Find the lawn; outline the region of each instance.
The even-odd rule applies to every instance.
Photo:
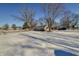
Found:
[[[79,37],[77,36],[79,36],[78,32],[69,31],[71,32],[67,31],[59,31],[47,32],[33,31],[29,31],[27,32],[16,32],[12,33],[0,34],[0,55],[4,55],[7,56],[7,55],[11,56],[9,55],[14,56],[26,56],[24,55],[29,56],[27,55],[34,56],[42,56],[51,55],[51,56],[55,55],[55,50],[59,49],[58,50],[66,51],[70,53],[74,53],[72,54],[76,55],[74,54],[79,55]]]

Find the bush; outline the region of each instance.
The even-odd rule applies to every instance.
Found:
[[[18,27],[14,24],[12,24],[13,31],[14,30],[18,29],[16,28]]]
[[[10,25],[6,24],[3,26],[3,30],[8,30],[9,28],[9,26]]]
[[[26,21],[23,25],[23,28],[21,29],[26,29],[30,27],[28,25]]]

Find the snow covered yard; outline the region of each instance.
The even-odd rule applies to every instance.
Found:
[[[26,32],[20,32],[14,33],[0,34],[0,55],[3,55],[8,56],[6,55],[13,56],[26,56],[24,55],[29,56],[27,55],[32,56],[47,56],[45,55],[49,56],[48,55],[50,56],[55,55],[54,50],[58,50],[56,49],[61,50],[63,50],[74,54],[79,55],[79,32],[74,32],[64,31],[60,31],[46,32],[42,32],[38,31],[40,32],[36,31],[30,31]]]

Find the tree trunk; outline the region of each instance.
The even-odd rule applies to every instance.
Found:
[[[49,28],[48,32],[51,32],[52,24],[51,18],[49,18],[48,21],[48,30]]]

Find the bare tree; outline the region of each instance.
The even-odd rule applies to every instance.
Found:
[[[72,15],[70,11],[65,11],[64,14],[64,16],[62,17],[60,21],[61,27],[63,27],[67,29],[71,28],[70,27],[71,21],[71,15]]]
[[[23,29],[29,28],[29,30],[32,30],[35,25],[36,25],[34,17],[35,15],[35,11],[33,9],[29,8],[26,8],[24,9],[19,12],[20,14],[19,18],[18,16],[13,16],[22,21],[24,21],[24,25],[22,25],[26,28]]]
[[[45,22],[44,24],[45,21],[43,17],[42,17],[40,18],[39,18],[38,22],[39,26],[45,26]]]
[[[75,29],[76,25],[77,26],[79,22],[79,15],[77,14],[73,14],[72,17],[71,24],[71,28],[74,29]]]
[[[71,28],[69,29],[74,29],[77,25],[79,21],[79,15],[77,14],[75,14],[69,11],[65,11],[64,14],[65,15],[61,18],[60,22],[61,26],[66,27],[64,28],[68,29]]]
[[[64,8],[63,4],[57,3],[53,3],[51,4],[42,4],[42,9],[44,13],[45,19],[49,30],[47,31],[51,31],[51,29],[55,21],[58,17],[62,15]]]

